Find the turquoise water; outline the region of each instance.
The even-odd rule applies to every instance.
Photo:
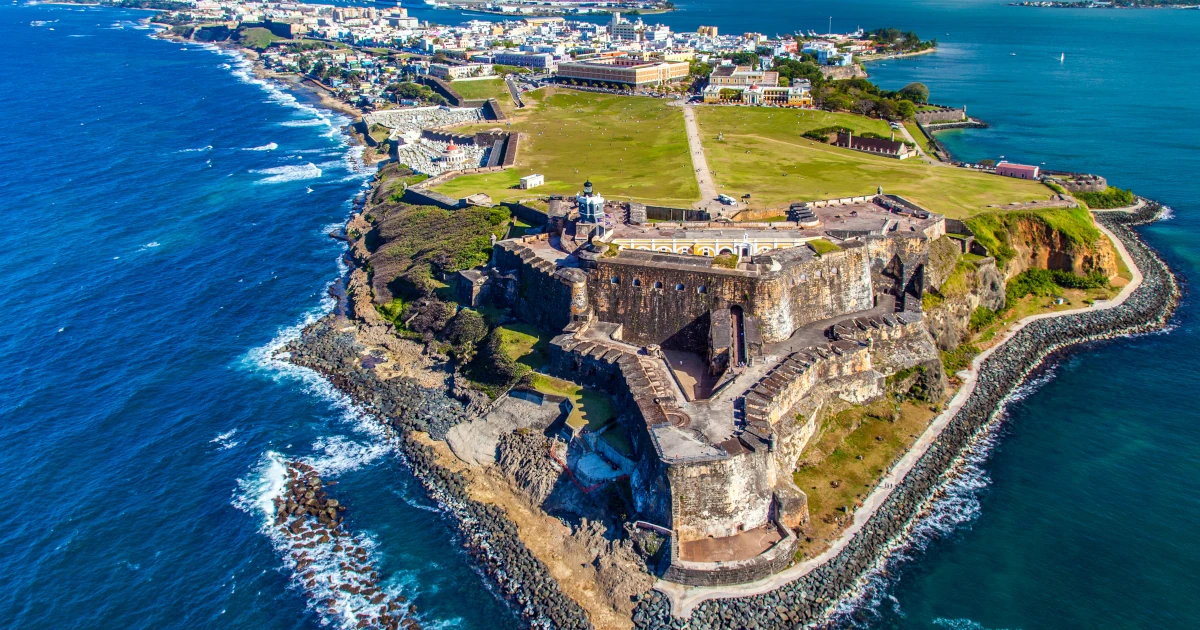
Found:
[[[427,626],[489,628],[516,625],[463,559],[446,526],[362,420],[319,381],[265,360],[265,352],[327,307],[326,286],[339,272],[340,245],[324,235],[345,218],[368,175],[336,129],[346,121],[251,79],[236,59],[207,48],[158,42],[134,26],[145,13],[71,7],[0,7],[0,121],[0,207],[8,220],[0,255],[7,290],[0,295],[0,467],[6,482],[0,492],[0,620],[16,628],[316,627],[323,624],[283,566],[259,506],[279,457],[308,457],[339,484],[330,491],[350,506],[348,525],[369,542],[386,585],[415,601]],[[859,625],[886,628],[1192,628],[1200,626],[1195,597],[1200,548],[1193,535],[1200,512],[1200,430],[1193,402],[1200,345],[1189,295],[1171,332],[1089,346],[1060,360],[1014,403],[991,444],[921,536],[907,563],[850,619]],[[895,25],[940,39],[938,54],[871,66],[873,77],[888,88],[923,80],[941,103],[963,104],[993,127],[944,137],[953,152],[966,160],[997,156],[1098,174],[1173,206],[1176,217],[1144,231],[1185,279],[1197,275],[1200,196],[1193,181],[1200,164],[1198,62],[1193,54],[1200,11],[1052,11],[1008,7],[996,2],[681,2],[682,11],[660,18],[679,29],[717,23],[724,32],[823,29],[832,12],[835,30]],[[452,22],[454,12],[419,13]]]

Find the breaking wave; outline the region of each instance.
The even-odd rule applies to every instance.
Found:
[[[241,149],[244,151],[272,151],[278,148],[277,143],[272,142],[261,146],[246,148]]]
[[[259,184],[271,184],[320,178],[323,170],[311,163],[307,163],[303,165],[290,165],[249,171],[255,174],[269,175],[258,181]]]

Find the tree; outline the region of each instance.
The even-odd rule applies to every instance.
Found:
[[[853,108],[858,113],[865,116],[869,115],[876,107],[876,103],[869,99],[863,98],[855,101]]]
[[[874,111],[877,116],[884,119],[893,119],[896,115],[896,108],[893,101],[889,100],[881,100],[874,104]]]
[[[916,108],[913,102],[909,100],[902,100],[897,102],[896,109],[896,115],[903,119],[908,120],[913,118],[916,112]]]
[[[927,86],[919,82],[915,82],[907,85],[897,92],[899,97],[912,101],[915,104],[923,104],[928,102],[929,96],[929,90]]]
[[[515,382],[528,371],[528,367],[513,360],[504,349],[501,335],[497,334],[497,329],[489,333],[481,345],[470,367],[474,380],[483,383],[503,388]]]

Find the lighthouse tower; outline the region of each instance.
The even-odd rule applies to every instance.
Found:
[[[580,216],[579,221],[583,223],[599,224],[603,222],[605,199],[593,190],[593,186],[590,180],[584,183],[584,188],[582,193],[577,194],[576,199]]]

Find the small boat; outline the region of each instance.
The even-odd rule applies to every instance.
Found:
[[[1060,56],[1060,63],[1063,63],[1065,60],[1065,53],[1061,53]]]

